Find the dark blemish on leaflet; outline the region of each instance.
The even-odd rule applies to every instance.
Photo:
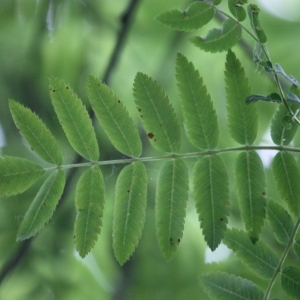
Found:
[[[148,136],[151,140],[154,136],[154,134],[152,133],[148,133]]]
[[[179,244],[181,240],[180,239],[179,237],[177,241]]]
[[[69,89],[68,85],[67,87],[66,85],[66,89]]]
[[[130,190],[127,190],[127,193],[130,193]]]

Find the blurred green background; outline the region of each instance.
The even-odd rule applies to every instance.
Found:
[[[112,216],[114,201],[114,188],[116,177],[121,169],[120,165],[103,167],[107,196],[102,231],[94,249],[85,259],[81,259],[74,250],[72,230],[75,218],[74,189],[68,193],[68,197],[59,207],[51,221],[32,242],[26,254],[16,268],[5,277],[0,287],[0,300],[50,299],[206,299],[199,283],[200,273],[215,270],[223,270],[249,278],[264,288],[267,283],[248,272],[234,256],[224,247],[220,247],[215,255],[210,255],[205,244],[191,197],[189,201],[184,236],[179,250],[170,262],[166,262],[159,250],[155,235],[154,214],[155,181],[160,165],[150,162],[147,166],[149,173],[149,190],[147,216],[143,236],[135,253],[129,262],[121,268],[114,259],[112,249]],[[130,1],[124,0],[0,0],[0,154],[22,156],[43,164],[25,144],[13,123],[8,108],[8,99],[12,98],[29,107],[41,117],[54,134],[63,148],[66,161],[72,162],[74,155],[60,127],[51,104],[48,92],[48,78],[54,75],[69,83],[87,105],[85,86],[89,74],[102,78],[107,67],[120,27],[119,18]],[[188,1],[172,0],[144,0],[139,3],[128,37],[110,81],[110,85],[126,105],[138,124],[137,115],[133,104],[132,85],[136,73],[140,71],[152,76],[163,85],[181,120],[179,98],[175,81],[175,58],[178,50],[187,56],[199,70],[212,97],[217,112],[221,138],[218,148],[230,147],[238,145],[228,136],[224,80],[225,53],[211,54],[202,52],[189,43],[188,39],[195,33],[176,33],[155,22],[153,18],[159,13],[172,8],[186,9]],[[299,59],[300,43],[300,16],[292,21],[281,19],[262,8],[261,22],[268,36],[268,46],[273,62],[279,62],[287,72],[300,79]],[[21,195],[0,199],[0,263],[1,269],[11,256],[16,253],[21,245],[15,241],[17,229],[40,184]],[[262,72],[258,72],[252,61],[238,45],[233,48],[242,62],[256,94],[268,94],[274,91],[274,85]],[[256,144],[270,144],[269,123],[277,105],[259,102],[259,133]],[[224,154],[231,182],[231,216],[229,224],[243,228],[234,188],[232,168],[236,154]],[[102,160],[119,159],[120,155],[112,146],[96,122],[98,138]],[[267,160],[274,152],[259,152],[265,162],[268,186],[267,195],[279,201]],[[263,234],[273,248],[281,254],[282,248],[275,241],[266,223]],[[138,125],[144,140],[144,156],[159,154],[150,148],[143,131]],[[214,26],[220,26],[215,21],[196,32],[197,35],[203,35]],[[184,138],[182,152],[192,152],[197,150]],[[280,299],[285,299],[275,284],[273,295]],[[290,9],[294,12],[296,3],[290,0]],[[293,144],[299,147],[300,141],[297,136]],[[191,168],[196,160],[188,159],[188,163]],[[74,174],[74,188],[79,174]],[[294,262],[296,258],[292,255],[287,259]],[[252,41],[245,36],[246,41],[253,45]],[[223,260],[217,264],[210,260]],[[222,1],[225,11],[227,1]],[[288,7],[289,1],[284,1]]]

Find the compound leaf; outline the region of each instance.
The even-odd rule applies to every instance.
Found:
[[[205,292],[213,299],[218,300],[254,300],[263,299],[263,293],[259,287],[255,285],[252,281],[223,272],[218,272],[210,273],[202,275],[201,282]]]
[[[87,85],[88,96],[92,107],[101,125],[115,148],[127,156],[136,157],[140,156],[142,151],[142,143],[136,127],[126,108],[124,106],[119,99],[108,86],[100,82],[97,78],[90,76]]]
[[[229,200],[228,175],[224,163],[220,157],[216,155],[201,158],[196,164],[194,168],[194,175],[193,179],[194,187],[194,198],[199,219],[204,236],[207,243],[211,250],[215,250],[220,243],[224,235],[227,226],[229,211]]]
[[[66,177],[64,171],[60,169],[52,173],[43,184],[38,192],[29,208],[26,213],[19,228],[17,236],[17,240],[19,241],[30,238],[36,234],[51,218],[60,199],[64,189]]]
[[[234,229],[227,229],[223,242],[231,249],[232,249],[239,259],[250,269],[256,274],[264,279],[271,279],[278,265],[279,260],[276,254],[265,244],[261,241],[257,241],[254,245],[251,241],[247,233],[240,230]]]
[[[282,245],[286,245],[289,241],[291,237],[293,231],[293,227],[294,227],[293,221],[289,213],[279,204],[271,200],[270,199],[267,203],[267,219],[278,242],[282,244]]]
[[[42,167],[26,159],[17,157],[5,156],[0,158],[0,196],[8,196],[15,195],[21,193],[25,191],[29,188],[38,180],[43,176],[45,172]]]
[[[229,49],[226,58],[226,68],[225,72],[226,92],[227,106],[229,129],[230,134],[235,141],[241,144],[245,145],[245,144],[249,145],[253,143],[256,137],[258,128],[258,124],[257,109],[255,105],[248,105],[244,102],[246,97],[251,94],[251,87],[239,60],[236,57],[235,53]]]
[[[281,275],[281,284],[282,288],[287,295],[293,299],[298,300],[300,299],[300,268],[296,266],[287,266],[282,270]]]
[[[265,191],[266,187],[264,169],[261,159],[255,151],[247,151],[239,154],[236,161],[235,168],[235,179],[238,198],[239,198],[243,221],[251,239],[254,243],[258,239],[265,217],[265,207],[266,203],[265,196]]]
[[[78,154],[91,161],[97,161],[99,157],[99,150],[93,126],[91,120],[85,107],[77,96],[68,85],[65,84],[62,80],[52,77],[50,80],[50,96],[56,113],[63,129],[71,145]]]
[[[182,159],[175,159],[164,164],[160,170],[157,183],[156,202],[156,229],[158,241],[162,252],[167,260],[171,259],[177,248],[183,236],[184,220],[186,215],[186,211],[188,196],[188,169],[185,163]]]
[[[159,22],[165,25],[174,30],[185,31],[189,31],[201,28],[206,24],[214,17],[215,11],[211,4],[204,2],[192,2],[184,12],[180,11],[176,9],[169,11],[163,12],[154,19]]]
[[[141,237],[145,219],[146,202],[147,192],[147,172],[144,164],[140,162],[135,162],[123,168],[118,177],[116,187],[116,198],[113,223],[113,247],[116,259],[122,265],[127,261],[134,251]]]
[[[28,108],[25,107],[21,104],[13,100],[9,100],[9,105],[11,114],[16,125],[19,130],[24,138],[35,152],[48,162],[56,165],[60,165],[63,163],[63,159],[61,151],[55,139],[51,133],[45,125],[39,118],[39,117]]]
[[[177,55],[176,68],[176,75],[178,88],[180,92],[181,101],[187,137],[194,146],[200,149],[214,149],[218,143],[219,133],[216,113],[213,107],[213,104],[210,97],[207,93],[206,87],[203,83],[203,80],[200,76],[198,70],[195,69],[192,63],[187,60],[185,56],[180,53]]]
[[[81,176],[78,182],[76,189],[75,203],[76,205],[77,215],[74,227],[74,236],[76,247],[81,257],[86,256],[90,252],[96,241],[101,228],[105,199],[105,187],[102,173],[98,165],[86,170]]]
[[[205,38],[199,37],[192,37],[190,40],[195,46],[207,52],[219,52],[226,51],[230,48],[234,46],[242,36],[242,29],[240,25],[236,22],[230,19],[228,19],[223,22],[221,29],[213,29],[209,32]]]
[[[147,133],[149,139],[153,147],[158,150],[164,152],[179,152],[181,142],[180,129],[174,110],[169,101],[169,100],[161,86],[154,80],[150,77],[142,73],[138,73],[135,78],[134,85],[134,92],[135,102],[141,118],[142,123]]]
[[[294,216],[299,216],[300,210],[300,186],[299,184],[300,172],[296,161],[292,155],[286,152],[278,152],[274,158],[272,164],[272,169],[274,178],[280,195],[284,201],[286,201],[289,207],[290,211],[296,215]]]

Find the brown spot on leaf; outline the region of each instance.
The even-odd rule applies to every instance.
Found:
[[[69,89],[68,85],[67,87],[66,85],[66,89]]]
[[[179,237],[177,241],[179,244],[181,240]]]
[[[224,219],[222,218],[220,218],[220,221],[224,221]]]
[[[130,190],[127,190],[127,193],[130,193]]]
[[[154,136],[154,134],[152,133],[148,133],[148,136],[151,140]]]

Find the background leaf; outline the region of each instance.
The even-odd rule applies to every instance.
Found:
[[[127,110],[118,98],[108,86],[100,82],[97,78],[90,76],[87,85],[87,89],[91,105],[101,125],[115,148],[124,154],[133,157],[137,157],[141,155],[142,149],[142,143],[137,128]]]
[[[38,180],[43,176],[45,172],[42,167],[26,159],[17,157],[5,156],[0,158],[0,196],[8,196],[15,195],[21,193],[25,191],[29,188]]]
[[[176,65],[176,76],[178,88],[180,92],[181,101],[187,137],[194,146],[200,149],[212,149],[216,147],[218,143],[219,133],[216,113],[213,107],[213,104],[201,77],[200,76],[198,70],[195,70],[194,65],[185,58],[180,52],[177,56]]]
[[[160,170],[157,183],[156,202],[155,210],[156,212],[156,229],[158,241],[162,252],[167,260],[171,259],[181,241],[183,235],[184,223],[188,198],[188,169],[185,162],[181,159],[175,159],[165,163]]]
[[[19,241],[30,238],[36,234],[51,218],[54,212],[63,192],[65,184],[66,177],[64,171],[60,169],[52,173],[42,185],[26,213],[19,228],[17,236],[17,240]]]
[[[182,12],[176,9],[169,11],[164,12],[157,16],[155,20],[165,25],[174,30],[187,31],[198,29],[202,27],[206,24],[214,17],[215,11],[213,7],[209,3],[203,2],[192,2],[186,10]]]
[[[297,239],[294,243],[294,249],[299,258],[300,258],[300,239]]]
[[[251,94],[251,87],[239,60],[236,57],[235,53],[229,49],[226,58],[226,69],[225,73],[226,91],[227,110],[228,114],[229,132],[232,138],[237,142],[244,145],[251,145],[254,141],[257,134],[258,124],[257,109],[255,104],[247,105],[245,102],[245,98]]]
[[[282,199],[287,202],[290,210],[292,212],[297,216],[299,216],[300,210],[300,186],[299,184],[300,172],[296,162],[293,156],[286,152],[278,152],[274,158],[272,164],[272,169],[274,178],[279,192]]]
[[[134,251],[142,234],[143,225],[144,227],[147,193],[147,173],[144,164],[140,162],[135,162],[123,168],[118,177],[116,187],[116,196],[113,225],[113,247],[116,259],[122,265],[127,261]]]
[[[240,230],[234,229],[227,229],[223,242],[231,249],[232,249],[239,259],[250,269],[256,274],[260,277],[264,279],[271,279],[274,274],[279,263],[279,260],[275,252],[274,252],[265,244],[261,241],[257,241],[254,245],[251,241],[247,233]]]
[[[230,19],[228,19],[223,22],[221,29],[213,29],[209,31],[205,38],[199,37],[192,37],[190,40],[195,46],[207,52],[219,52],[226,51],[230,48],[234,46],[242,36],[242,30],[240,25],[236,22]]]
[[[86,109],[79,98],[72,90],[72,89],[61,80],[52,77],[50,80],[50,96],[56,113],[63,129],[71,145],[76,152],[88,160],[97,161],[99,157],[99,151],[95,133],[91,120]]]
[[[194,200],[196,204],[196,207],[203,234],[208,245],[212,251],[216,249],[220,243],[224,235],[227,226],[229,211],[229,198],[228,177],[226,168],[221,158],[216,155],[201,158],[196,164],[194,168],[193,180],[194,188]]]
[[[174,110],[169,101],[169,100],[161,86],[154,80],[148,76],[142,73],[138,73],[135,78],[134,85],[134,92],[135,102],[141,118],[142,123],[147,133],[149,139],[153,147],[159,151],[168,152],[179,152],[181,142],[180,129]]]
[[[293,299],[297,300],[300,299],[300,268],[296,266],[287,266],[282,270],[281,275],[281,284],[283,289],[287,295]]]
[[[38,117],[35,113],[33,113],[30,109],[25,107],[21,104],[13,100],[9,100],[9,107],[15,123],[24,138],[35,152],[48,162],[53,164],[60,165],[63,163],[63,159],[61,151],[55,139],[51,133],[42,121]]]
[[[82,258],[90,252],[96,241],[102,224],[102,219],[105,200],[105,187],[102,173],[98,165],[88,169],[81,175],[76,188],[76,196],[75,200],[77,215],[74,228],[74,236],[77,250]]]
[[[223,272],[207,273],[201,277],[201,282],[203,287],[205,291],[212,299],[217,300],[254,300],[263,299],[263,293],[260,288],[256,286],[253,282],[243,278]]]
[[[238,199],[239,199],[242,216],[246,228],[252,241],[254,242],[258,239],[264,222],[266,201],[265,198],[265,191],[266,187],[264,169],[261,159],[255,151],[247,151],[239,154],[235,164],[235,179]]]

